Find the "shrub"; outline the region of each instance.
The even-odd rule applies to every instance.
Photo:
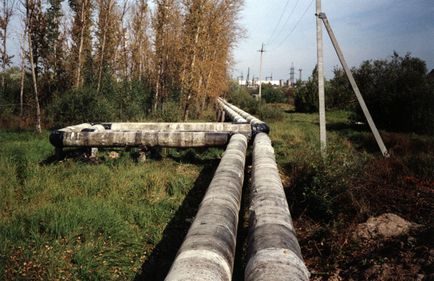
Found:
[[[56,127],[64,127],[64,126],[78,123],[91,122],[103,122],[112,121],[115,116],[115,109],[106,97],[102,95],[97,95],[95,88],[85,87],[80,89],[68,91],[62,94],[56,93],[48,109],[48,114],[52,124]]]
[[[356,68],[354,75],[360,89],[367,105],[377,125],[381,128],[397,131],[401,131],[434,134],[434,84],[428,78],[426,66],[425,62],[417,58],[412,57],[408,54],[402,57],[395,53],[390,59],[386,60],[365,61],[357,70]],[[353,119],[360,120],[365,120],[360,107],[358,105],[353,108]]]
[[[274,87],[271,85],[264,84],[263,86],[262,84],[262,97],[266,103],[284,103],[288,101],[287,95],[285,93],[281,87]]]
[[[307,113],[318,112],[318,107],[317,88],[316,84],[313,80],[309,79],[305,85],[301,85],[296,89],[294,99],[294,104],[296,112]]]

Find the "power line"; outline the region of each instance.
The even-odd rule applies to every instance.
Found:
[[[287,0],[285,5],[283,9],[282,10],[281,14],[277,23],[270,37],[267,41],[267,46],[273,38],[274,35],[277,29],[278,28],[283,16],[283,15],[285,12],[289,3],[289,0]]]
[[[314,1],[315,0],[312,0],[302,15],[291,30],[289,34],[281,41],[276,49],[280,47],[282,44],[286,42],[286,41],[292,34],[299,24],[306,14],[308,10],[309,10],[312,5]]]
[[[299,1],[300,0],[297,0],[297,1],[294,6],[290,14],[289,15],[286,19],[285,23],[284,23],[279,31],[278,35],[275,37],[278,38],[280,36],[285,29],[286,24],[287,24],[292,17],[292,16],[294,13],[294,12],[298,5]]]

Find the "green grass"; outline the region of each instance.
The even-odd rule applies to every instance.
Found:
[[[149,160],[143,164],[135,163],[128,153],[124,153],[120,159],[103,161],[99,164],[92,164],[70,159],[60,163],[46,164],[40,163],[52,155],[53,150],[48,141],[48,132],[39,136],[29,132],[8,132],[2,131],[0,137],[0,271],[4,279],[54,279],[62,277],[72,280],[79,279],[132,279],[155,246],[161,240],[163,231],[183,201],[187,193],[192,187],[201,169],[201,165],[183,164],[167,158],[160,161]]]
[[[134,278],[144,263],[154,266],[150,257],[158,256],[155,275],[163,275],[171,263],[163,260],[167,254],[175,255],[183,236],[175,237],[180,231],[185,232],[200,198],[189,198],[205,190],[207,180],[197,181],[212,173],[212,167],[221,156],[223,150],[214,148],[193,150],[163,149],[160,153],[162,159],[152,158],[143,163],[136,163],[129,152],[121,152],[120,159],[110,159],[105,151],[97,162],[85,161],[81,158],[72,158],[59,162],[48,163],[54,151],[48,140],[48,132],[38,135],[31,132],[0,131],[0,279],[26,279],[47,280],[64,278],[68,280],[89,279],[115,279],[130,280]],[[348,122],[348,113],[343,111],[327,112],[327,158],[320,157],[319,142],[318,114],[293,113],[287,104],[268,105],[276,114],[268,115],[272,140],[292,215],[298,230],[303,229],[299,237],[305,260],[315,260],[315,268],[320,271],[329,270],[344,250],[336,241],[344,241],[350,233],[346,231],[354,221],[361,222],[370,216],[392,211],[418,223],[433,220],[429,213],[432,208],[432,189],[434,170],[434,142],[432,137],[381,132],[392,155],[391,159],[384,160],[370,132],[364,128],[355,127]],[[318,246],[323,254],[324,268],[316,260]],[[318,224],[323,231],[315,231]],[[200,192],[195,188],[200,185]]]

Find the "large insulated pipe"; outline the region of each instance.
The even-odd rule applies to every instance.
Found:
[[[246,112],[232,104],[221,98],[218,98],[218,102],[223,104],[243,118],[252,125],[252,130],[253,134],[255,134],[261,132],[269,133],[269,128],[267,124],[254,116]]]
[[[302,258],[300,248],[296,236],[277,166],[273,147],[270,139],[266,133],[259,133],[255,136],[253,151],[253,164],[251,194],[251,199],[249,211],[249,221],[250,225],[249,234],[249,259],[245,271],[245,281],[258,281],[309,280],[309,273]]]
[[[192,280],[196,281],[208,281],[231,280],[235,253],[238,222],[241,200],[247,144],[247,138],[239,133],[231,137],[230,141],[200,206],[197,214],[192,224],[172,266],[165,280],[170,281]]]
[[[219,98],[218,99],[217,101],[219,105],[229,117],[233,122],[238,123],[250,123],[238,113],[231,108],[230,106],[225,103],[223,99]]]
[[[185,147],[225,146],[233,134],[242,134],[250,139],[251,135],[251,128],[250,124],[212,123],[111,123],[100,124],[86,127],[83,124],[69,127],[52,132],[50,136],[50,142],[56,147],[117,147],[140,146]]]

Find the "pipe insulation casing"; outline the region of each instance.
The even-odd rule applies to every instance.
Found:
[[[197,214],[191,226],[172,266],[165,280],[170,281],[190,280],[205,281],[231,280],[233,268],[236,244],[236,238],[242,191],[247,144],[247,138],[239,133],[232,136],[225,152],[198,210]]]
[[[250,123],[238,113],[235,111],[228,105],[224,102],[224,100],[219,98],[217,101],[220,106],[228,115],[231,120],[236,123]]]
[[[140,146],[187,147],[222,146],[226,146],[232,134],[242,134],[249,138],[251,137],[251,128],[250,124],[216,123],[102,123],[94,125],[88,124],[83,124],[67,127],[53,132],[50,136],[50,142],[56,147],[113,147]]]
[[[255,136],[253,151],[253,163],[251,193],[249,212],[249,259],[245,271],[245,281],[258,281],[309,280],[309,273],[302,258],[300,248],[295,233],[287,202],[279,174],[271,141],[267,134],[263,133],[259,133]]]
[[[264,122],[255,117],[232,104],[221,98],[217,98],[220,105],[221,103],[222,108],[228,112],[234,112],[231,114],[235,114],[235,116],[238,116],[244,119],[251,124],[252,128],[252,134],[255,135],[258,133],[263,132],[268,134],[270,130],[269,126]],[[233,117],[232,120],[234,120]]]

